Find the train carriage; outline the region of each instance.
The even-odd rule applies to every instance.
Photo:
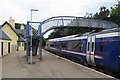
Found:
[[[110,71],[118,72],[119,74],[120,70],[120,28],[113,28],[115,29],[103,30],[99,32],[87,33],[77,36],[79,35],[77,35],[69,36],[60,38],[52,39],[48,40],[46,44],[46,49],[56,53],[59,54],[65,55],[66,56],[71,57],[75,59],[78,59],[84,63],[86,63],[92,65],[101,67],[105,69],[112,70]]]

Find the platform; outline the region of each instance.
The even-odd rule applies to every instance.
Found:
[[[0,80],[2,77],[2,58],[0,56]]]
[[[64,59],[55,55],[54,55],[49,52],[43,50],[43,57],[42,61],[37,60],[39,59],[34,59],[36,63],[37,64],[34,64],[30,65],[26,63],[25,59],[24,52],[18,52],[12,53],[4,57],[3,56],[2,63],[2,68],[3,66],[2,71],[3,69],[2,73],[2,77],[5,78],[102,78],[100,79],[109,78],[114,78],[108,75],[106,75],[97,71],[90,69],[86,67],[72,62]]]

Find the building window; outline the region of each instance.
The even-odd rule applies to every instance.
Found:
[[[21,45],[19,41],[18,44],[19,48]]]
[[[22,43],[22,48],[24,46],[24,42],[20,42]]]
[[[23,47],[24,46],[24,42],[18,42],[18,47]]]

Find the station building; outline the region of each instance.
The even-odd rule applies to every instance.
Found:
[[[16,51],[24,51],[25,49],[25,25],[24,24],[16,23],[15,24],[15,20],[11,19],[13,18],[11,16],[8,23],[7,21],[0,26],[0,56],[3,56],[9,53]]]
[[[11,40],[0,28],[0,57],[5,55],[9,53],[11,53]]]

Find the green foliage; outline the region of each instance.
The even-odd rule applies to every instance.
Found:
[[[57,29],[52,32],[47,39],[47,40],[50,39],[62,37],[71,35],[80,34],[91,31],[91,29],[85,29],[83,30],[79,28],[67,28],[63,29]]]
[[[50,39],[62,37],[64,36],[63,33],[64,29],[56,29],[49,35],[48,39]]]
[[[113,22],[118,23],[116,24],[120,25],[120,3],[116,5],[114,6],[116,7],[112,7],[111,10],[110,20]]]
[[[81,32],[81,30],[80,29],[76,29],[75,27],[75,29],[71,28],[67,28],[69,29],[64,29],[64,33],[63,31],[64,36],[67,36],[76,34],[80,34]]]
[[[33,32],[32,30],[33,36],[36,35],[37,31],[36,29],[32,28]]]
[[[103,20],[108,20],[110,15],[110,13],[109,8],[108,10],[105,6],[101,6],[103,7],[100,7],[100,12],[95,13],[93,17],[94,18],[100,19]]]
[[[79,28],[76,28],[72,29],[74,28],[70,28],[68,29],[64,29],[64,36],[74,35],[77,34],[81,34],[91,31],[91,29],[83,29],[83,30]]]
[[[42,37],[42,46],[44,47],[46,43],[46,39],[45,41],[44,37]]]
[[[89,13],[87,11],[84,17],[89,18],[91,18],[93,16],[92,13]]]
[[[100,7],[100,12],[96,12],[93,16],[92,18],[95,18],[103,20],[108,20],[113,22],[119,25],[120,25],[120,3],[118,3],[118,4],[112,7],[111,8],[110,10],[105,7],[104,6]]]

